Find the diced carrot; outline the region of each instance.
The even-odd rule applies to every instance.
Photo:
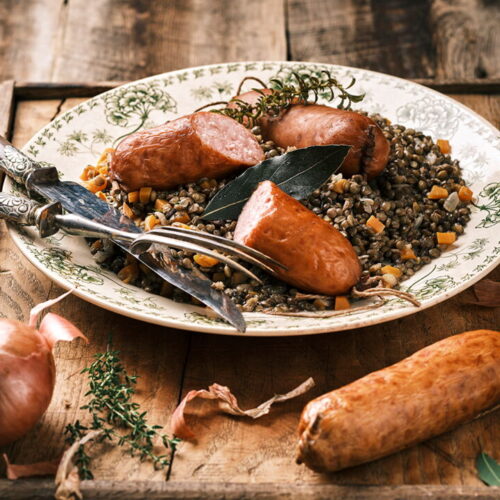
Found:
[[[127,203],[123,203],[122,208],[123,214],[128,217],[132,219],[135,215],[131,208],[130,207]]]
[[[129,203],[136,203],[138,200],[139,202],[139,191],[133,191],[128,193],[127,198]]]
[[[444,232],[446,233],[437,232],[436,235],[438,244],[449,245],[455,242],[456,240],[456,233],[454,232]]]
[[[155,226],[159,224],[159,220],[153,215],[148,215],[145,220],[145,230],[148,231],[152,230]]]
[[[430,192],[428,193],[427,197],[430,199],[445,199],[447,198],[449,194],[447,190],[446,189],[436,185],[433,185]]]
[[[175,222],[184,224],[190,221],[190,219],[189,215],[185,213],[182,213],[178,215],[170,222]]]
[[[450,154],[451,152],[451,147],[448,140],[440,139],[437,140],[437,145],[439,148],[442,154]]]
[[[102,201],[106,201],[107,199],[105,193],[103,191],[99,191],[95,193],[97,197],[101,199]]]
[[[460,201],[467,203],[471,202],[472,201],[473,193],[469,188],[465,186],[461,186],[459,190],[458,194]]]
[[[107,185],[107,180],[103,177],[100,174],[84,183],[85,187],[90,191],[94,193],[96,193],[105,189]]]
[[[414,252],[411,246],[406,246],[400,251],[400,255],[403,261],[404,260],[417,259],[417,257]]]
[[[350,309],[351,307],[350,303],[347,297],[345,296],[336,296],[335,299],[335,310],[341,310]]]
[[[341,194],[344,192],[347,181],[346,179],[341,179],[337,181],[336,181],[333,187],[333,190],[337,193]]]
[[[367,226],[375,231],[375,233],[380,233],[385,229],[385,225],[378,219],[374,216],[373,215],[367,220],[366,224]]]
[[[201,254],[195,254],[193,258],[194,260],[199,266],[204,267],[212,267],[218,264],[219,260],[209,256]]]
[[[155,210],[162,212],[163,212],[166,206],[170,205],[169,202],[163,199],[157,198],[154,205]]]
[[[88,181],[88,180],[93,178],[94,177],[99,173],[97,168],[91,165],[89,165],[85,167],[80,176],[80,179],[84,181]]]
[[[391,274],[398,278],[401,277],[402,273],[402,271],[398,268],[388,265],[384,266],[381,269],[382,274]]]
[[[102,244],[103,246],[102,240],[96,240],[91,244],[90,248],[92,252],[96,252],[102,248]]]
[[[106,165],[102,166],[101,165],[98,169],[98,171],[101,175],[106,176],[108,175],[108,166]]]
[[[140,202],[145,204],[149,202],[150,200],[152,189],[151,187],[142,187],[139,192],[139,196]]]
[[[139,272],[138,266],[134,263],[133,263],[126,266],[120,270],[117,274],[118,278],[127,284],[132,282],[136,279],[137,279]]]

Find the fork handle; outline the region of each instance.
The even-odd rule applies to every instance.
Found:
[[[62,209],[60,203],[52,203],[45,205],[40,204],[28,198],[17,196],[4,192],[0,192],[0,218],[15,223],[19,225],[36,226],[40,233],[41,237],[46,237],[56,233],[59,229],[54,223],[54,219],[56,215],[61,213]]]

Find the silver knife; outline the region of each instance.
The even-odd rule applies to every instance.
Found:
[[[35,193],[52,202],[58,202],[67,212],[78,215],[110,228],[135,233],[142,233],[141,229],[132,221],[111,206],[77,183],[69,181],[60,182],[56,167],[43,167],[20,151],[0,135],[0,169],[17,182],[25,186],[30,193]],[[212,282],[201,273],[197,274],[178,265],[175,259],[169,258],[167,254],[155,254],[144,252],[138,255],[130,250],[130,244],[111,238],[116,245],[139,260],[163,279],[204,303],[241,332],[246,331],[246,324],[241,312],[227,295],[212,288]],[[37,204],[31,205],[22,204],[18,198],[17,202],[24,211],[29,209],[32,215],[41,208]],[[21,197],[20,200],[31,201]],[[11,212],[18,213],[10,207]],[[34,220],[31,214],[30,221]],[[8,213],[6,208],[3,213]]]

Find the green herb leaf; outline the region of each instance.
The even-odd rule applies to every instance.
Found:
[[[127,448],[128,453],[138,456],[141,461],[149,459],[157,470],[169,465],[169,455],[158,455],[155,450],[155,439],[159,439],[168,450],[174,451],[180,440],[159,432],[162,426],[156,425],[150,425],[147,421],[147,411],[141,411],[140,405],[131,400],[135,393],[136,376],[129,375],[121,362],[118,351],[114,351],[109,344],[107,352],[95,354],[95,361],[80,373],[87,373],[89,389],[85,395],[90,397],[89,402],[79,408],[83,410],[87,410],[91,418],[91,423],[83,426],[78,420],[73,424],[68,424],[65,430],[67,442],[71,444],[87,435],[89,429],[102,431],[100,437],[92,438],[98,441],[109,440]],[[78,467],[81,479],[93,479],[90,467],[91,458],[86,452],[82,444],[75,454],[75,462]]]
[[[256,103],[250,104],[240,100],[233,100],[234,106],[211,110],[214,112],[223,114],[251,127],[257,124],[260,117],[264,115],[277,116],[283,110],[288,109],[294,102],[307,103],[312,97],[313,102],[317,102],[319,97],[332,101],[336,97],[340,97],[339,109],[350,109],[352,103],[357,103],[363,100],[365,94],[357,95],[353,94],[348,91],[355,83],[354,77],[346,87],[327,71],[322,71],[317,76],[306,73],[300,74],[292,71],[296,84],[286,83],[278,79],[271,79],[270,84],[273,93],[263,94]],[[266,89],[264,82],[254,77],[245,77],[240,84],[238,94],[240,93],[242,83],[247,80],[257,80]],[[219,102],[208,105],[222,104]],[[252,89],[258,91],[263,89]]]
[[[345,145],[327,145],[325,146],[313,146],[296,150],[264,161],[253,167],[248,168],[239,176],[217,193],[207,206],[201,218],[208,220],[237,219],[244,205],[260,182],[267,180],[272,181],[288,194],[297,199],[305,199],[331,177],[340,167],[351,146]]]
[[[478,472],[479,477],[483,482],[489,486],[500,486],[500,464],[493,459],[492,457],[485,453],[478,454],[476,461],[476,468]]]

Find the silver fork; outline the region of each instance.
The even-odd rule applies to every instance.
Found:
[[[182,250],[201,254],[214,258],[243,273],[260,283],[261,279],[251,271],[237,262],[234,258],[240,259],[259,268],[272,275],[277,275],[272,266],[279,267],[286,270],[285,266],[268,256],[256,250],[223,237],[189,229],[167,226],[157,228],[145,233],[133,233],[112,228],[86,218],[73,214],[67,213],[63,214],[60,205],[56,203],[44,205],[32,201],[26,206],[26,200],[6,193],[0,193],[0,217],[24,225],[33,225],[37,227],[42,238],[52,235],[61,230],[68,234],[73,235],[94,238],[109,238],[130,244],[130,249],[137,254],[147,251],[153,244],[158,252],[162,248]],[[20,205],[31,207],[26,213],[20,215],[19,210],[12,210],[10,214],[8,208]]]

